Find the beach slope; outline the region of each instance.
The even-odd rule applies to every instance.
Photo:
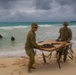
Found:
[[[49,60],[48,58],[46,59],[48,64],[43,64],[43,60],[41,55],[36,55],[35,65],[33,65],[37,68],[31,71],[33,72],[29,73],[27,72],[28,58],[28,56],[22,57],[12,57],[0,58],[0,75],[76,75],[76,59],[72,60],[68,58],[67,62],[65,63],[61,63],[61,68],[60,70],[56,61],[56,59],[57,58],[53,57]]]

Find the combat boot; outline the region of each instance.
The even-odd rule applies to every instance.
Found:
[[[37,69],[35,67],[31,67],[31,69]]]
[[[28,68],[28,72],[31,73],[31,68]]]

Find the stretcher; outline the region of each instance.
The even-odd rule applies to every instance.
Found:
[[[51,53],[48,56],[50,56],[51,57],[53,51],[56,51],[58,53],[56,54],[57,62],[60,69],[61,69],[61,65],[60,65],[60,57],[61,55],[60,55],[60,51],[64,49],[68,46],[71,52],[71,53],[73,53],[71,46],[73,44],[71,42],[61,42],[61,41],[55,41],[55,40],[47,40],[47,41],[41,41],[37,43],[39,46],[41,46],[41,48],[40,51],[42,51],[42,56],[43,56],[43,59],[45,64],[46,63],[46,59],[44,54],[43,51],[47,51]],[[47,45],[49,44],[49,45],[53,45],[48,48],[48,47],[42,47],[42,46],[47,44]],[[72,54],[71,55],[72,55]],[[73,57],[73,56],[72,56]]]

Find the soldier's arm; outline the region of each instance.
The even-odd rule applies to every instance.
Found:
[[[35,36],[33,35],[31,35],[31,42],[34,47],[35,48],[39,49],[39,47],[36,42]]]
[[[72,40],[72,32],[70,28],[69,31],[69,41]]]

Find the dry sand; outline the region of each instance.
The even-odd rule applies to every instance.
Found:
[[[33,72],[29,73],[27,72],[28,58],[28,56],[22,57],[12,57],[0,58],[0,75],[76,75],[76,54],[75,56],[76,52],[75,51],[76,49],[74,49],[74,54],[75,52],[74,57],[75,57],[74,60],[71,60],[69,57],[66,63],[61,63],[61,69],[59,69],[58,64],[57,64],[55,56],[51,56],[53,57],[50,59],[46,58],[48,59],[46,59],[48,64],[43,64],[43,61],[42,56],[37,54],[35,58],[36,59],[35,62],[34,66],[37,68],[31,71]],[[46,55],[47,57],[47,54]]]

